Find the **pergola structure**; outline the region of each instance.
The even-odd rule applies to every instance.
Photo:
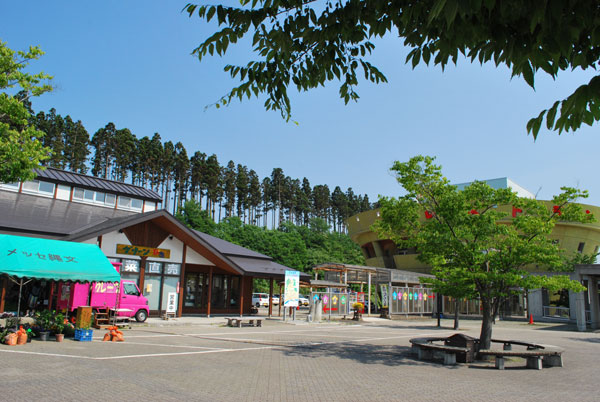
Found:
[[[312,267],[315,274],[315,279],[311,283],[321,282],[317,280],[319,270],[324,272],[324,282],[346,286],[350,284],[359,284],[361,293],[363,290],[363,286],[367,283],[368,291],[368,314],[371,315],[371,285],[388,284],[391,289],[392,284],[402,284],[407,287],[411,285],[420,285],[420,277],[432,277],[431,275],[423,274],[407,271],[377,267],[335,263],[324,263]],[[323,287],[337,287],[335,286],[320,286]]]

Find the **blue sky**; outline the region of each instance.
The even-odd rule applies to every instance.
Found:
[[[24,49],[30,45],[39,45],[47,54],[29,66],[32,72],[44,71],[54,76],[55,91],[33,101],[36,112],[56,107],[58,113],[81,120],[91,134],[111,121],[119,128],[129,128],[138,138],[158,132],[164,141],[182,142],[191,156],[197,150],[210,154],[215,153],[222,165],[230,160],[246,165],[264,178],[277,166],[293,178],[307,177],[312,185],[329,184],[331,191],[338,184],[343,190],[351,186],[355,193],[368,194],[373,202],[378,194],[397,195],[402,191],[388,171],[394,160],[405,161],[417,154],[435,155],[445,174],[453,183],[506,176],[546,200],[566,185],[589,190],[590,196],[586,203],[600,205],[600,184],[596,178],[596,154],[600,144],[598,126],[582,128],[575,133],[558,134],[542,130],[536,142],[526,132],[526,121],[591,79],[593,72],[562,72],[556,81],[542,74],[537,74],[535,92],[520,78],[510,79],[510,72],[504,67],[474,64],[464,60],[442,72],[439,67],[418,66],[414,71],[404,63],[407,51],[396,37],[378,40],[371,61],[386,74],[390,83],[377,85],[362,82],[358,88],[361,100],[346,106],[338,95],[338,85],[334,82],[314,91],[299,94],[292,91],[293,118],[300,124],[285,123],[277,112],[266,112],[263,107],[264,97],[233,104],[226,108],[204,108],[216,101],[235,84],[222,69],[227,63],[243,63],[251,56],[249,43],[242,43],[232,48],[226,57],[208,57],[200,63],[190,53],[199,43],[214,31],[215,27],[180,12],[187,1],[112,1],[98,2],[52,1],[3,2],[0,8],[0,39],[13,49]]]

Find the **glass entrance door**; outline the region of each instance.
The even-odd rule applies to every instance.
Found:
[[[198,309],[204,307],[203,298],[204,285],[206,274],[200,273],[186,273],[185,278],[185,291],[184,306],[189,308]]]

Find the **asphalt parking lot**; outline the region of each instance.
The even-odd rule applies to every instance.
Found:
[[[11,347],[0,345],[3,400],[29,400],[33,399],[54,400],[187,400],[307,401],[452,400],[539,400],[556,399],[569,401],[598,400],[597,377],[600,353],[600,334],[565,331],[561,326],[540,324],[532,327],[520,322],[499,322],[494,329],[494,337],[526,340],[556,345],[566,349],[563,368],[546,368],[542,371],[526,370],[521,359],[510,360],[505,371],[494,370],[492,362],[453,366],[417,361],[409,352],[409,339],[418,336],[454,334],[446,320],[442,329],[435,328],[435,320],[388,321],[374,319],[358,325],[352,322],[311,324],[302,323],[290,324],[268,319],[261,327],[230,328],[215,324],[152,326],[138,326],[124,332],[126,341],[122,343],[100,342],[105,331],[96,330],[93,342],[66,340],[62,343],[34,341],[27,345]],[[461,332],[477,336],[480,322],[462,320]]]

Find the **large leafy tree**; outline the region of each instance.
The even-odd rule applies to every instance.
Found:
[[[381,198],[381,220],[374,225],[380,236],[391,239],[402,247],[416,247],[419,253],[419,259],[430,266],[435,277],[433,284],[436,291],[444,292],[451,288],[459,288],[464,291],[461,295],[451,294],[456,297],[479,296],[482,308],[481,348],[487,349],[490,345],[493,317],[500,304],[507,296],[520,290],[543,287],[554,289],[568,288],[578,291],[582,290],[582,285],[563,276],[533,276],[527,268],[533,266],[541,266],[549,270],[562,268],[564,261],[559,248],[549,237],[557,221],[580,222],[591,222],[594,218],[572,202],[580,197],[587,197],[587,192],[564,187],[563,193],[554,197],[552,206],[534,199],[519,198],[511,189],[494,189],[482,182],[475,182],[460,191],[443,177],[439,166],[434,165],[433,158],[418,156],[405,163],[396,162],[391,169],[406,191],[406,195],[398,198]]]
[[[265,108],[279,110],[285,118],[290,118],[291,108],[287,90],[290,85],[303,92],[335,79],[341,81],[340,96],[346,101],[359,99],[355,89],[361,71],[366,79],[375,83],[387,81],[385,76],[367,60],[375,46],[372,41],[388,34],[397,35],[410,51],[406,60],[415,66],[421,62],[445,67],[449,62],[456,63],[461,54],[473,62],[503,64],[512,70],[512,76],[522,76],[533,89],[535,73],[542,71],[555,78],[564,70],[596,68],[600,57],[600,9],[594,0],[547,1],[496,0],[474,1],[448,0],[347,0],[343,1],[271,0],[240,0],[241,7],[189,4],[186,9],[190,16],[197,15],[208,22],[215,18],[221,28],[199,45],[193,52],[201,59],[208,54],[224,54],[230,45],[250,35],[257,59],[240,66],[228,65],[224,69],[242,82],[220,100],[219,104],[226,104],[233,99],[254,96],[264,92],[267,96]],[[600,76],[597,75],[565,99],[557,101],[537,117],[530,120],[526,128],[536,136],[545,117],[547,128],[560,131],[578,129],[583,122],[589,125],[600,119]]]
[[[51,91],[52,87],[47,83],[52,77],[42,72],[34,74],[24,72],[30,61],[38,59],[44,54],[39,47],[30,47],[28,51],[15,51],[7,47],[5,42],[0,41],[0,182],[14,182],[32,179],[35,175],[33,168],[39,167],[41,162],[49,158],[51,152],[49,148],[45,148],[39,140],[45,134],[30,124],[31,116],[29,101],[30,96],[38,96],[46,92]]]

